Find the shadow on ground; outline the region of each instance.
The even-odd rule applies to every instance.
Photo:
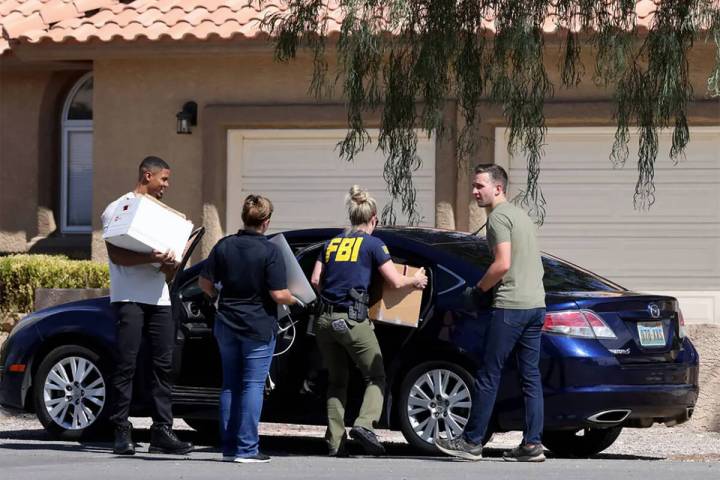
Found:
[[[32,429],[30,430],[13,430],[0,432],[0,440],[9,440],[13,442],[0,444],[0,449],[17,450],[81,451],[110,454],[112,448],[111,438],[94,438],[87,441],[73,442],[53,440],[43,429]],[[302,436],[274,436],[261,436],[261,449],[272,456],[325,456],[327,451],[323,438]],[[385,443],[387,454],[384,458],[410,458],[455,461],[452,458],[419,452],[408,444],[402,443]],[[183,440],[192,441],[196,446],[195,452],[219,453],[216,440],[193,431],[179,430],[177,435]],[[625,454],[600,454],[591,458],[598,460],[663,460],[663,458]],[[133,430],[133,439],[140,444],[136,458],[144,453],[150,440],[150,434],[148,429]],[[484,452],[485,458],[500,459],[505,450],[498,448],[486,448]],[[348,448],[351,455],[364,455],[359,446],[350,441]],[[545,451],[548,458],[555,458],[551,452]],[[163,457],[152,456],[153,459],[159,459]],[[33,443],[23,443],[24,440]]]

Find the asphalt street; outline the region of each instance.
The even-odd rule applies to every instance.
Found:
[[[190,431],[180,431],[181,437],[196,442],[197,450],[187,456],[179,456],[147,454],[148,429],[137,430],[135,438],[139,443],[138,454],[132,457],[117,457],[112,454],[110,442],[77,443],[50,440],[41,429],[4,430],[0,435],[0,480],[19,480],[50,479],[56,480],[169,479],[217,479],[232,476],[257,479],[363,480],[368,479],[462,479],[466,478],[523,479],[533,478],[552,479],[627,479],[658,480],[683,478],[692,479],[720,479],[720,462],[683,462],[631,455],[607,454],[588,460],[549,459],[543,464],[521,464],[502,462],[502,449],[489,449],[489,458],[476,462],[460,461],[438,456],[419,456],[404,443],[387,443],[388,455],[380,458],[359,455],[346,459],[332,459],[324,456],[325,446],[321,438],[302,436],[262,436],[261,443],[264,451],[272,456],[271,464],[242,465],[221,462],[218,450],[211,442]]]

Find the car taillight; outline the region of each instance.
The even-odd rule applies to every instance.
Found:
[[[606,339],[613,339],[617,338],[611,328],[596,314],[589,310],[546,312],[543,330],[545,332],[575,337]]]
[[[678,305],[677,309],[677,313],[679,325],[678,333],[680,339],[685,338],[686,334],[685,329],[685,324],[684,317],[681,310]]]

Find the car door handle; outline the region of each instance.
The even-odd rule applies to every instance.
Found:
[[[212,335],[212,329],[205,323],[183,323],[182,326],[188,339],[200,339],[208,337]]]

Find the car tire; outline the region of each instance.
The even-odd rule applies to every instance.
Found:
[[[398,414],[401,430],[408,443],[424,453],[435,454],[439,452],[434,444],[434,436],[446,437],[449,433],[453,438],[461,434],[469,417],[471,402],[471,393],[473,378],[465,368],[449,361],[429,361],[420,364],[410,370],[405,376],[399,389]],[[483,444],[493,435],[490,430],[486,435]]]
[[[33,400],[38,419],[52,437],[67,440],[77,440],[91,438],[108,430],[108,394],[109,382],[108,369],[96,352],[78,345],[65,345],[52,350],[41,362],[33,378]]]
[[[551,451],[558,457],[583,458],[590,457],[599,453],[611,446],[619,436],[622,430],[621,426],[606,428],[585,428],[577,430],[551,430],[543,432],[543,445]]]

